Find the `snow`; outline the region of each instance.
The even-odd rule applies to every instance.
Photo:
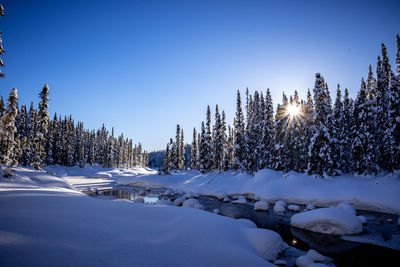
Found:
[[[213,211],[214,214],[220,214],[221,213],[219,209],[215,208]]]
[[[313,261],[317,262],[321,262],[325,261],[326,257],[322,255],[315,250],[312,249],[307,252],[307,255],[313,259]]]
[[[124,266],[128,264],[134,266],[187,266],[189,262],[191,266],[273,266],[264,259],[273,261],[285,246],[278,234],[272,231],[247,227],[237,220],[196,209],[187,209],[171,206],[138,204],[128,200],[120,201],[103,200],[89,197],[78,191],[69,183],[67,178],[56,177],[45,172],[31,169],[17,167],[14,177],[10,179],[0,178],[0,219],[1,223],[0,238],[0,266]]]
[[[297,212],[300,211],[300,207],[297,205],[292,205],[294,204],[290,205],[287,207],[288,210]]]
[[[220,172],[210,183],[209,181],[217,173],[213,172],[202,174],[198,171],[181,171],[167,175],[160,175],[149,173],[145,174],[141,173],[128,176],[112,175],[117,184],[129,184],[134,186],[171,188],[175,190],[179,189],[188,192],[211,196],[242,195],[252,194],[259,198],[269,202],[275,202],[280,199],[289,203],[306,205],[311,203],[316,206],[323,207],[335,206],[342,202],[346,202],[357,209],[382,212],[396,214],[400,214],[400,180],[397,175],[389,174],[376,177],[362,176],[353,176],[349,175],[321,178],[316,178],[309,175],[294,172],[284,173],[268,169],[262,169],[252,176],[236,171]]]
[[[348,234],[348,235],[357,234],[362,232],[362,224],[360,220],[354,215],[347,211],[336,207],[331,207],[329,208],[322,208],[303,212],[296,214],[291,217],[291,225],[295,227],[316,232],[327,234],[339,235]]]
[[[361,222],[362,224],[366,224],[367,219],[366,218],[365,216],[357,216],[357,217]]]
[[[315,209],[315,206],[312,204],[307,204],[306,207],[307,210],[311,210]]]
[[[257,201],[254,205],[254,210],[257,211],[266,211],[269,209],[269,205],[268,202],[261,200],[259,201]]]
[[[286,203],[283,201],[277,201],[275,204],[273,209],[275,213],[282,213],[286,211]]]
[[[223,199],[223,203],[224,201],[226,203],[231,201],[232,200],[228,197],[226,197]]]
[[[328,265],[321,263],[313,263],[307,266],[308,267],[328,267]]]
[[[249,242],[250,242],[257,253],[262,256],[265,260],[270,261],[274,261],[282,250],[288,246],[282,241],[282,240],[279,234],[273,231],[265,229],[248,228],[246,232],[247,237]],[[250,265],[245,265],[248,266]]]
[[[192,199],[188,199],[183,202],[182,207],[194,208],[199,209],[204,209],[204,208],[199,202],[197,199],[191,198]]]
[[[238,221],[243,225],[249,228],[257,228],[257,225],[252,221],[248,219],[240,218],[236,220]]]
[[[275,265],[287,266],[285,265],[287,265],[287,261],[283,260],[276,260],[272,263]]]
[[[353,207],[349,204],[344,202],[340,203],[337,206],[337,207],[349,212],[354,215],[357,215],[357,213]]]
[[[232,203],[239,204],[246,204],[247,202],[247,198],[246,200],[245,196],[239,196],[238,199],[232,201]]]
[[[313,259],[309,256],[308,255],[304,255],[299,257],[296,259],[296,265],[299,267],[306,267],[314,263]]]
[[[183,202],[187,199],[184,197],[178,197],[180,198],[176,198],[174,201],[174,205],[176,206],[179,206],[183,204]]]

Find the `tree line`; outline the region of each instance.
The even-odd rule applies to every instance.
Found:
[[[29,109],[24,105],[18,106],[18,100],[17,89],[11,89],[5,106],[2,95],[0,99],[0,163],[7,166],[3,173],[4,177],[11,175],[11,167],[20,164],[24,166],[32,166],[38,170],[42,166],[56,164],[67,166],[78,165],[83,168],[86,164],[99,164],[106,168],[117,167],[148,166],[148,153],[142,149],[141,144],[133,145],[132,139],[125,138],[123,134],[116,137],[112,128],[111,133],[103,126],[97,130],[86,130],[82,122],[75,123],[71,116],[62,118],[56,114],[50,120],[48,110],[49,104],[49,88],[46,83],[39,94],[40,101],[36,110],[31,102]]]
[[[207,106],[206,121],[201,123],[200,134],[193,128],[193,138],[187,165],[183,166],[183,130],[178,126],[175,141],[171,140],[167,145],[162,168],[164,173],[185,168],[199,170],[203,173],[213,171],[221,171],[231,169],[245,171],[251,175],[263,168],[269,168],[279,171],[295,171],[317,176],[351,174],[375,175],[382,171],[392,172],[400,169],[400,39],[397,33],[396,38],[396,74],[392,70],[385,45],[381,43],[381,55],[377,57],[375,74],[369,64],[367,79],[362,78],[356,99],[350,97],[347,88],[343,92],[338,84],[335,101],[333,104],[328,85],[321,74],[316,73],[313,93],[309,89],[305,100],[299,98],[297,91],[290,97],[283,93],[282,101],[274,112],[270,91],[249,93],[246,89],[245,108],[243,112],[240,91],[237,91],[236,112],[232,128],[226,125],[225,112],[220,113],[217,104],[214,115],[214,124],[211,126],[211,110]]]

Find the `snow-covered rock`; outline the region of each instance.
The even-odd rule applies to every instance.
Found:
[[[288,210],[297,212],[300,211],[300,207],[297,205],[292,205],[294,204],[290,205],[287,207]]]
[[[162,205],[171,206],[175,204],[171,201],[167,200],[157,200],[155,204],[156,205]]]
[[[225,197],[223,200],[223,202],[227,203],[232,201],[231,200],[229,197]]]
[[[321,263],[313,263],[307,266],[308,267],[330,267],[328,265]]]
[[[193,198],[193,194],[194,193],[188,192],[184,194],[184,197],[187,199]]]
[[[286,266],[287,265],[287,261],[279,259],[280,260],[276,260],[272,263],[275,265],[282,266]]]
[[[254,210],[259,211],[267,211],[269,209],[269,205],[268,202],[264,201],[260,200],[262,201],[257,201],[254,205]]]
[[[286,203],[283,201],[277,201],[274,206],[274,209],[273,209],[275,213],[282,213],[286,211]]]
[[[247,202],[247,198],[246,200],[245,196],[239,196],[238,199],[232,201],[232,203],[239,204],[246,204]]]
[[[252,245],[255,250],[261,256],[268,261],[274,261],[282,250],[288,246],[282,241],[281,236],[277,233],[273,231],[265,229],[248,228],[245,233],[249,241]]]
[[[291,225],[299,228],[316,232],[327,234],[341,235],[344,234],[357,234],[362,232],[362,224],[360,220],[354,215],[349,212],[339,208],[335,207],[330,207],[328,208],[322,208],[304,212],[296,214],[291,217]]]
[[[357,216],[359,220],[360,220],[362,224],[366,224],[366,220],[367,221],[365,216],[360,216],[362,215],[358,216]]]
[[[184,197],[178,197],[180,198],[176,198],[174,201],[174,205],[176,206],[179,206],[183,204],[183,202],[187,199]]]
[[[317,262],[321,262],[325,261],[326,257],[322,255],[315,250],[313,249],[312,249],[307,252],[307,255],[313,259],[313,261]]]
[[[257,225],[252,221],[248,219],[243,218],[240,218],[236,220],[238,221],[244,225],[245,226],[249,228],[257,228]]]
[[[170,196],[174,195],[174,193],[171,189],[167,189],[163,194],[165,196]]]
[[[307,204],[306,208],[307,210],[311,210],[315,209],[315,206],[312,204]]]
[[[355,209],[349,204],[345,202],[343,202],[339,204],[338,203],[337,207],[351,213],[351,214],[355,215],[357,214]]]
[[[138,194],[140,195],[138,196],[145,196],[146,194],[147,193],[143,190],[140,190]]]
[[[306,267],[314,263],[313,259],[309,256],[308,255],[304,255],[299,257],[296,259],[296,266],[301,267]]]
[[[141,204],[145,203],[144,199],[142,198],[137,198],[133,201],[136,203],[143,203]]]
[[[189,199],[188,199],[183,202],[182,207],[186,207],[200,209],[204,209],[204,206],[200,204],[198,200],[193,198]]]
[[[213,210],[213,213],[217,214],[221,214],[220,210],[216,208]]]

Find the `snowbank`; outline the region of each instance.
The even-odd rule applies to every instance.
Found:
[[[240,195],[255,194],[257,198],[272,202],[283,200],[289,203],[306,205],[311,204],[321,207],[335,206],[341,202],[349,203],[356,209],[400,214],[400,179],[396,176],[391,174],[375,178],[360,176],[341,176],[322,179],[294,172],[284,173],[268,169],[264,169],[251,176],[244,173],[229,171],[220,173],[216,176],[214,172],[203,174],[197,171],[181,171],[172,175],[142,174],[120,177],[116,177],[116,184],[126,184],[169,188],[178,189],[203,195],[222,196],[235,194]],[[209,184],[210,179],[215,176]]]
[[[187,209],[165,206],[136,204],[132,201],[106,201],[89,197],[75,190],[62,178],[24,168],[18,168],[16,175],[12,180],[0,178],[0,214],[1,218],[0,243],[0,266],[124,266],[128,265],[137,266],[187,266],[189,262],[191,266],[273,266],[264,259],[273,259],[279,253],[282,242],[279,235],[271,231],[246,227],[237,220],[194,209]]]
[[[346,234],[352,235],[353,234],[357,234],[362,232],[362,224],[360,220],[356,216],[349,212],[345,210],[335,207],[331,207],[329,208],[322,208],[304,212],[296,214],[291,217],[291,225],[295,227],[316,232],[327,234],[341,235]]]

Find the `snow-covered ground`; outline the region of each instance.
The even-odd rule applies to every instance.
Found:
[[[360,176],[341,176],[323,179],[293,172],[285,174],[264,168],[253,176],[238,172],[229,172],[201,174],[197,171],[182,171],[167,175],[161,175],[149,173],[145,175],[123,176],[114,176],[117,184],[121,184],[148,187],[163,187],[206,195],[219,196],[226,194],[253,194],[255,198],[273,202],[280,200],[293,204],[311,204],[321,207],[334,206],[341,202],[347,202],[357,209],[396,214],[400,214],[400,177],[391,174],[375,178]]]
[[[268,230],[249,227],[237,220],[196,209],[142,204],[122,200],[108,201],[92,198],[76,190],[76,186],[82,189],[82,179],[92,184],[103,186],[102,181],[108,185],[112,184],[114,179],[121,179],[133,176],[137,179],[144,179],[154,172],[147,169],[120,170],[116,169],[104,170],[95,167],[82,169],[53,166],[46,168],[47,172],[18,167],[12,178],[0,178],[0,266],[161,266],[273,266],[265,260],[273,262],[281,250],[287,247],[278,234]],[[69,182],[74,180],[74,185]]]

